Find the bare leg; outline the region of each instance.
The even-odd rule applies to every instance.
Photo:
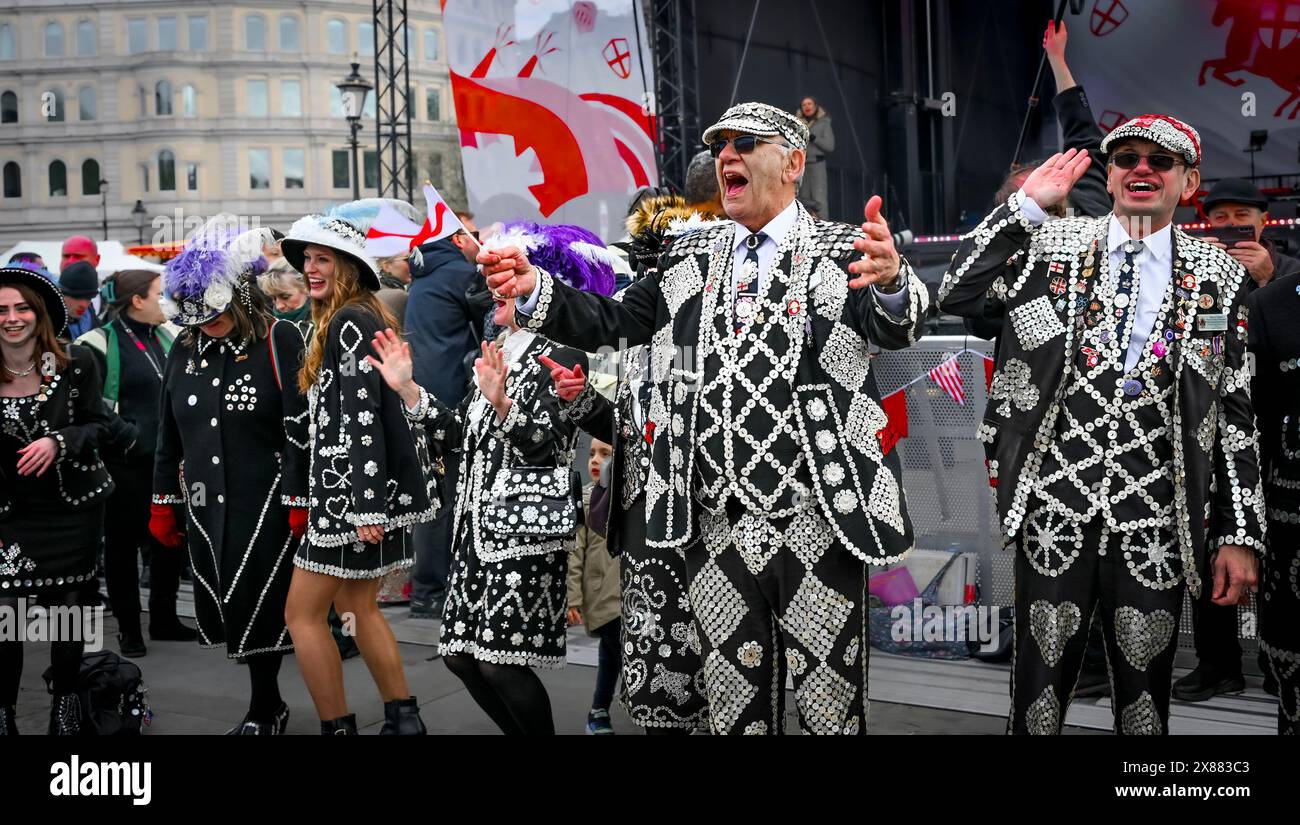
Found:
[[[380,579],[352,580],[343,582],[335,598],[335,605],[346,627],[348,623],[348,614],[352,614],[356,630],[355,641],[385,702],[409,698],[410,694],[396,640],[387,621],[379,609],[376,600]]]
[[[286,623],[295,646],[296,658],[320,719],[326,721],[340,718],[348,714],[339,653],[328,624],[329,609],[344,582],[340,579],[295,567],[285,607]]]

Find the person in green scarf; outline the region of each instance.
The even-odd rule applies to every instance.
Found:
[[[289,321],[298,326],[305,338],[309,337],[312,326],[309,295],[303,277],[291,267],[283,257],[270,264],[267,270],[257,278],[258,285],[271,301],[274,307],[273,313],[277,318]]]

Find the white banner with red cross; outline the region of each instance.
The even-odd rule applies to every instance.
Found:
[[[621,237],[628,202],[639,187],[658,185],[654,143],[655,126],[651,99],[653,64],[636,0],[502,0],[486,3],[469,0],[440,0],[448,45],[450,74],[470,209],[480,224],[501,220],[529,220],[582,225],[608,241]]]
[[[1172,114],[1199,131],[1203,148],[1202,174],[1209,178],[1249,176],[1251,131],[1267,130],[1267,143],[1254,156],[1256,175],[1293,174],[1300,168],[1296,149],[1300,131],[1300,0],[1084,0],[1080,14],[1067,13],[1068,42],[1065,56],[1075,80],[1084,87],[1099,124],[1107,132],[1125,120],[1144,113]]]

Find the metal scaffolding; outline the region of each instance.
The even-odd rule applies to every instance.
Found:
[[[410,87],[408,61],[409,37],[407,25],[407,0],[373,0],[374,18],[374,43],[378,178],[379,196],[397,198],[410,202],[413,198],[415,170],[412,160]]]
[[[669,185],[680,191],[684,184],[690,160],[701,149],[700,134],[698,68],[695,27],[695,0],[651,0],[651,30],[654,55],[658,134],[658,158],[661,185]]]

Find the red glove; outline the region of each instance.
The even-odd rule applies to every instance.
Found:
[[[151,517],[149,524],[149,531],[159,543],[168,548],[174,548],[180,546],[182,542],[182,534],[178,528],[174,511],[172,505],[162,504],[150,504]]]
[[[289,525],[291,533],[294,538],[301,538],[307,530],[309,509],[307,508],[294,507],[289,509]]]

